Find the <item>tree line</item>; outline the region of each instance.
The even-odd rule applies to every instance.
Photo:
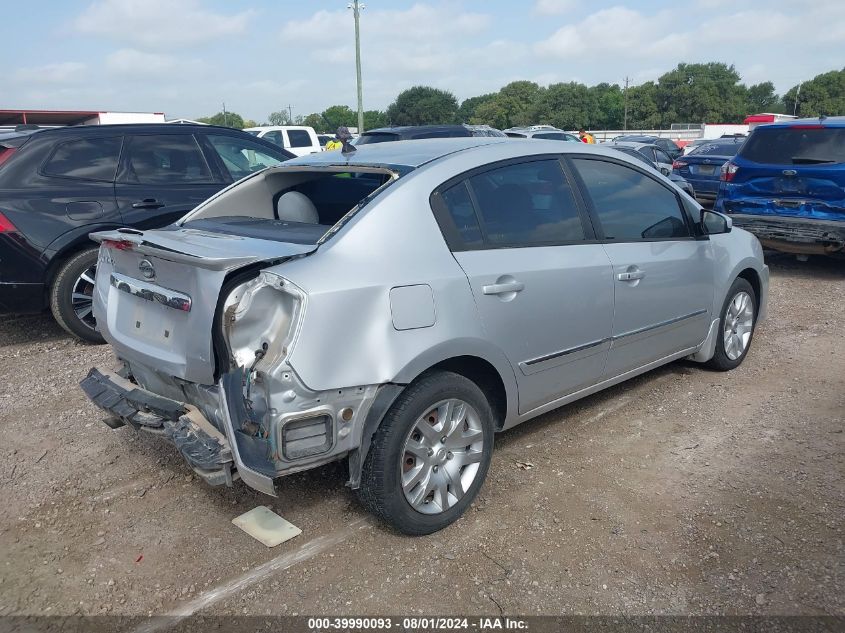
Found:
[[[525,80],[511,82],[497,92],[471,97],[460,103],[451,92],[427,86],[416,86],[401,92],[385,111],[369,110],[364,112],[364,129],[396,125],[415,125],[456,123],[485,124],[501,129],[520,125],[546,124],[565,129],[657,129],[680,123],[741,123],[747,115],[762,112],[796,114],[803,117],[845,115],[845,68],[824,73],[791,88],[783,95],[776,94],[773,83],[767,82],[746,86],[732,64],[712,63],[682,64],[653,81],[626,88],[618,84],[601,83],[590,87],[577,82],[557,83],[544,86]],[[197,120],[241,129],[258,125],[309,125],[319,132],[333,132],[340,126],[357,127],[357,113],[347,105],[333,105],[320,112],[291,118],[287,110],[269,113],[267,123],[259,124],[232,112],[220,113]]]

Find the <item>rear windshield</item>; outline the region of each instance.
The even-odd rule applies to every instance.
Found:
[[[788,127],[762,127],[754,130],[743,146],[740,156],[754,162],[780,165],[845,163],[845,128],[805,127],[792,126]]]
[[[690,152],[689,155],[703,155],[726,156],[735,156],[742,145],[741,141],[733,143],[708,143],[700,145]]]
[[[358,137],[354,145],[360,145],[396,141],[400,140],[400,136],[395,133],[375,133],[369,134],[365,133]]]
[[[518,133],[512,132],[506,132],[506,136],[513,138],[526,138],[526,136],[527,135]]]

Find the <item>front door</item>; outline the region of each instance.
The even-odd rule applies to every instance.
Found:
[[[123,220],[127,225],[141,229],[161,227],[177,220],[223,187],[223,183],[214,176],[193,134],[151,134],[127,136],[124,145],[120,168],[115,189],[116,198]]]
[[[613,306],[613,287],[610,262],[602,246],[593,239],[592,229],[556,157],[545,159],[510,163],[477,172],[447,189],[440,196],[441,213],[452,226],[454,255],[469,280],[486,336],[503,350],[515,371],[519,392],[519,413],[525,413],[595,382],[601,377],[609,344]]]
[[[668,186],[642,171],[608,159],[574,158],[573,162],[582,181],[596,226],[612,264],[612,280],[615,295],[611,345],[604,377],[610,378],[699,345],[708,334],[713,298],[713,270],[712,251],[709,239],[695,239],[691,224],[676,193]]]

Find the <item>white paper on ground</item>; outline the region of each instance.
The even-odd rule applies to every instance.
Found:
[[[301,534],[301,529],[295,526],[265,506],[259,506],[232,519],[232,523],[254,538],[268,547],[274,547]]]

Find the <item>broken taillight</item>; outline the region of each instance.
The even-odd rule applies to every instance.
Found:
[[[731,182],[738,171],[739,167],[735,164],[731,162],[727,162],[722,165],[720,172],[720,180],[726,182]]]
[[[0,234],[5,233],[10,233],[17,232],[16,228],[8,218],[0,212]]]
[[[672,168],[680,170],[682,168],[688,166],[688,162],[679,160],[675,160],[672,164]]]
[[[118,240],[106,239],[102,241],[102,246],[109,248],[113,248],[117,250],[128,251],[134,249],[134,243],[128,240]]]

